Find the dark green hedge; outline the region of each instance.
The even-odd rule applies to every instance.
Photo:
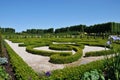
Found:
[[[38,73],[33,72],[35,71],[25,63],[22,58],[17,55],[7,43],[5,43],[5,45],[7,49],[8,53],[10,57],[10,61],[15,72],[15,77],[16,75],[17,80],[30,80],[28,79],[33,80],[39,80],[39,78],[37,74]]]
[[[23,43],[19,44],[18,46],[22,47],[27,46]]]
[[[104,61],[102,60],[98,60],[100,61],[95,61],[87,64],[76,67],[70,67],[59,70],[52,71],[52,73],[50,77],[42,79],[45,80],[81,80],[81,78],[84,73],[85,72],[95,69],[99,70],[99,69],[103,70],[104,66]]]
[[[70,46],[66,44],[67,45],[61,44],[53,44],[49,46],[49,49],[58,50],[72,50],[72,48]]]
[[[46,56],[50,56],[56,54],[65,55],[68,56],[73,54],[70,52],[54,52],[48,51],[36,50],[32,48],[34,47],[28,46],[26,49],[26,51],[32,53],[32,54],[36,54]]]
[[[74,50],[77,52],[73,55],[67,56],[62,56],[58,54],[50,56],[50,62],[60,64],[70,63],[78,60],[82,55],[82,49],[79,48],[74,46],[73,49]]]
[[[85,57],[94,56],[101,56],[105,55],[114,54],[114,51],[112,50],[104,50],[100,51],[88,52],[85,54]]]

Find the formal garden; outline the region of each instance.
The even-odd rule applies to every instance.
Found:
[[[70,28],[65,28],[57,29],[55,33],[46,33],[52,31],[52,29],[45,30],[45,33],[41,35],[35,34],[31,35],[31,31],[29,30],[20,34],[21,33],[11,34],[5,33],[2,35],[0,35],[0,79],[11,80],[63,80],[113,80],[119,80],[120,78],[120,63],[119,65],[120,59],[120,44],[119,29],[118,31],[119,26],[117,23],[105,23],[107,24],[100,24],[93,26],[89,27],[94,33],[90,32],[89,29],[84,26],[71,26]],[[102,27],[111,25],[112,24],[112,28],[112,30],[106,29],[108,30],[104,30],[99,27],[102,31],[98,33],[95,31],[97,26],[102,26]],[[94,47],[92,51],[84,52],[83,50],[87,47]],[[79,30],[76,28],[81,27],[79,31],[75,32],[75,30]],[[97,47],[103,49],[101,50],[97,50]],[[69,31],[67,32],[69,33],[64,33],[65,30]],[[117,24],[117,28],[114,28],[113,26],[115,26]],[[82,63],[85,59],[86,62]],[[44,32],[43,30],[42,33]],[[69,32],[72,31],[71,33]],[[36,63],[33,62],[35,61]]]

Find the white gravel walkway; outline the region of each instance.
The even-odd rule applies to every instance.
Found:
[[[104,47],[100,47],[90,46],[85,46],[85,48],[83,50],[83,56],[85,56],[86,51],[87,52],[96,51],[106,50],[105,49]],[[97,60],[104,58],[104,56],[98,56],[96,57],[83,57],[81,60],[81,63],[79,64],[84,64]],[[107,48],[106,48],[107,51],[109,49]]]
[[[99,57],[83,57],[81,58],[77,61],[67,64],[65,64],[67,67],[72,66],[77,66],[82,64],[86,64],[90,62],[95,61],[101,59],[105,58],[103,57],[105,56],[97,56]],[[97,51],[105,50],[106,49],[103,47],[89,46],[85,45],[85,48],[83,50],[83,56],[85,56],[85,54],[86,52]],[[109,49],[107,48],[106,48],[107,51]]]
[[[72,63],[66,64],[53,64],[49,62],[50,58],[45,56],[37,55],[26,52],[26,48],[24,47],[19,47],[18,44],[20,43],[12,43],[11,41],[7,40],[5,40],[16,53],[30,66],[37,72],[43,71],[47,72],[45,71],[49,71],[57,69],[63,69],[65,66],[74,65],[72,66],[76,65],[85,64],[90,62],[93,61],[103,58],[104,57],[88,57],[80,59],[79,60]],[[98,51],[106,49],[102,47],[87,46],[85,46],[85,48],[83,50],[83,54],[85,54],[85,52],[94,51]]]
[[[49,62],[50,58],[45,56],[37,55],[26,52],[26,48],[24,47],[19,47],[18,44],[20,43],[12,43],[11,41],[5,40],[16,53],[30,66],[37,72],[43,71],[47,72],[45,71],[49,71],[57,69],[63,69],[64,67],[64,65],[62,64],[53,64]]]

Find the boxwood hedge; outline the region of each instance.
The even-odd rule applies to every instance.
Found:
[[[73,50],[74,50],[77,52],[73,55],[67,56],[62,56],[58,54],[50,56],[50,62],[60,64],[70,63],[75,61],[79,59],[82,55],[82,49],[74,46],[72,46]]]
[[[5,45],[7,49],[8,53],[10,57],[10,61],[14,70],[15,74],[17,80],[30,80],[28,79],[33,80],[39,80],[39,78],[37,74],[37,72],[36,74],[32,68],[28,66],[29,65],[25,63],[22,58],[17,55],[7,43],[5,43]]]
[[[49,49],[58,50],[72,50],[72,49],[69,45],[59,44],[53,44],[49,46]]]
[[[100,51],[88,52],[85,54],[85,57],[94,56],[101,56],[105,55],[114,54],[114,51],[112,50],[104,50]]]
[[[36,54],[46,56],[50,56],[56,54],[66,55],[67,56],[72,55],[72,52],[55,52],[49,51],[37,50],[33,49],[33,46],[28,46],[26,49],[26,51],[32,53],[32,54]]]
[[[83,65],[75,67],[69,67],[59,70],[52,71],[52,73],[50,77],[46,77],[42,79],[44,80],[81,80],[81,78],[84,73],[85,72],[95,69],[99,70],[99,69],[103,70],[104,68],[104,60],[100,60],[96,61]]]

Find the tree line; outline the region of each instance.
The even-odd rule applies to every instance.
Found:
[[[120,34],[120,23],[110,22],[106,23],[98,24],[88,26],[80,24],[81,25],[77,25],[61,28],[59,28],[54,30],[54,28],[44,29],[27,29],[26,31],[22,31],[22,33],[33,34],[40,34],[53,33],[57,34],[58,33],[69,33],[67,34],[76,33],[74,34],[79,33],[84,33],[85,32],[89,34],[90,33],[98,33],[99,34],[104,33],[119,34]],[[1,33],[4,33],[2,34],[7,33],[15,33],[15,29],[11,28],[0,28]]]
[[[109,23],[97,24],[93,25],[85,28],[85,32],[90,33],[109,33],[116,34],[114,33],[119,34],[120,34],[120,23],[111,22],[107,22]]]
[[[22,33],[35,34],[41,34],[50,33],[54,33],[54,29],[52,28],[48,28],[50,29],[27,29],[27,30],[22,32]]]
[[[0,26],[0,32],[3,34],[8,33],[6,34],[15,33],[15,29],[11,28],[1,28]]]
[[[84,31],[87,26],[85,25],[83,25],[79,24],[81,25],[69,26],[71,27],[60,28],[55,30],[55,33],[62,33],[75,32],[84,32]]]
[[[81,32],[92,33],[96,33],[100,34],[105,33],[118,34],[120,34],[120,23],[110,22],[106,23],[98,24],[88,26],[84,25],[77,25],[63,28],[56,29],[55,32],[56,33],[62,33],[75,32]]]

